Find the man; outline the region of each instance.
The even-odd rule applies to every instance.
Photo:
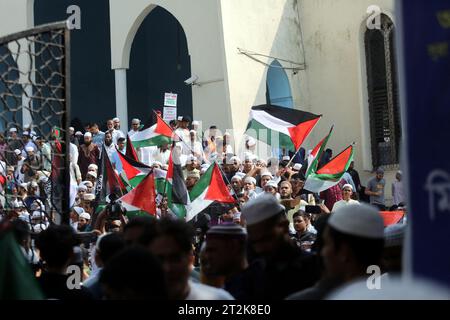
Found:
[[[192,170],[198,169],[199,166],[197,158],[191,154],[192,155],[188,155],[186,161],[186,165],[184,169],[183,170],[183,175],[185,178],[186,179],[189,174]]]
[[[40,233],[36,241],[36,245],[39,250],[41,258],[45,263],[45,267],[44,271],[38,280],[42,290],[47,299],[72,300],[86,300],[92,298],[85,288],[78,289],[76,288],[70,288],[66,285],[70,282],[69,276],[66,272],[74,253],[74,246],[76,245],[75,232],[69,226],[63,225],[52,225],[48,228]]]
[[[201,143],[197,138],[197,134],[195,130],[190,130],[189,135],[190,133],[190,139],[189,146],[194,155],[198,160],[198,161],[202,162],[205,157],[204,156],[203,148]]]
[[[232,192],[234,192],[234,194],[238,195],[242,193],[243,186],[242,185],[242,177],[236,174],[236,175],[233,176],[231,180],[231,184]]]
[[[354,168],[354,161],[352,161],[347,171],[351,176],[355,186],[354,192],[357,193],[358,193],[358,198],[362,201],[365,197],[365,195],[362,189],[363,188],[361,184],[361,182],[358,171],[355,169]]]
[[[122,164],[119,156],[116,150],[112,153],[111,159],[111,162],[114,169],[116,169],[119,174],[123,171]],[[117,147],[119,153],[120,151],[123,155],[124,154],[126,153],[126,149],[125,145],[126,139],[122,137],[120,138],[119,138],[117,142]]]
[[[36,156],[35,151],[32,147],[29,146],[25,148],[26,153],[26,157],[24,161],[24,163],[28,164],[31,169],[34,173],[39,170],[41,169],[41,164],[40,159]]]
[[[23,147],[22,152],[22,154],[25,158],[26,156],[26,148],[33,148],[33,152],[37,152],[37,147],[33,141],[34,140],[31,140],[30,134],[28,131],[24,131],[23,133],[22,140]]]
[[[260,275],[260,271],[259,264],[255,264],[249,265],[247,258],[247,233],[245,229],[233,223],[228,223],[218,226],[214,226],[207,231],[204,250],[202,252],[201,267],[202,273],[206,274],[213,277],[219,277],[223,279],[224,289],[229,292],[232,296],[238,300],[250,299],[256,293],[252,291],[256,288],[256,281]]]
[[[260,193],[256,191],[256,179],[252,177],[246,177],[244,180],[244,192],[248,199],[252,199],[257,197],[257,194]]]
[[[336,202],[332,208],[332,212],[334,212],[340,208],[341,207],[349,205],[359,204],[359,202],[355,200],[352,199],[353,191],[353,186],[349,184],[345,184],[342,188],[342,200]]]
[[[17,158],[15,152],[15,150],[20,150],[22,147],[22,143],[20,139],[18,138],[17,133],[17,129],[13,127],[9,129],[9,136],[7,140],[7,148],[5,151],[5,156],[8,164],[13,166],[17,165]]]
[[[187,174],[186,182],[185,182],[187,190],[190,192],[200,178],[200,171],[196,169],[194,169]]]
[[[269,180],[264,186],[264,192],[267,193],[271,194],[277,198],[278,200],[280,196],[278,193],[278,184],[273,180]]]
[[[309,218],[307,213],[305,213],[302,209],[293,214],[293,225],[295,232],[291,236],[291,238],[302,251],[310,251],[312,245],[316,239],[316,235],[308,231],[308,222]]]
[[[113,142],[116,146],[119,138],[125,138],[124,134],[121,130],[117,130],[114,128],[114,124],[113,120],[108,120],[107,123],[107,127],[109,132],[111,133]]]
[[[152,161],[152,163],[156,161],[157,161],[164,165],[169,163],[168,162],[170,157],[170,151],[167,143],[163,143],[163,144],[159,146],[156,150],[153,151],[151,155]]]
[[[92,142],[92,133],[88,132],[84,134],[84,144],[79,147],[79,151],[78,164],[83,178],[84,180],[88,171],[88,166],[91,164],[98,164],[100,152],[99,148],[94,144]]]
[[[384,243],[384,223],[377,209],[371,206],[363,204],[342,207],[331,215],[324,233],[324,245],[321,252],[324,262],[326,276],[340,281],[341,285],[340,290],[357,282],[367,283],[367,271],[369,266],[380,266]]]
[[[182,154],[187,155],[192,154],[192,152],[189,147],[190,138],[189,125],[191,121],[190,117],[186,116],[183,116],[178,127],[175,131],[175,140],[179,141],[181,141],[177,143],[182,149]]]
[[[397,206],[401,204],[405,204],[405,197],[402,178],[402,173],[401,171],[397,171],[396,175],[396,179],[397,180],[392,183],[392,188],[393,204]]]
[[[292,187],[290,182],[288,181],[282,181],[280,185],[280,199],[285,200],[290,200],[292,199],[291,194],[292,196]]]
[[[295,245],[289,237],[289,223],[285,215],[285,210],[272,195],[265,194],[253,200],[251,200],[242,208],[242,216],[247,224],[248,240],[253,250],[264,262],[264,268],[259,290],[256,290],[256,298],[276,300],[284,298],[294,292],[310,286],[317,280],[317,271],[314,270],[313,266],[306,257]]]
[[[112,156],[115,151],[116,153],[116,148],[114,143],[113,142],[113,138],[111,133],[110,132],[106,132],[104,135],[104,140],[105,148],[107,152],[109,159],[112,159]]]
[[[99,130],[98,124],[94,123],[90,126],[89,131],[92,135],[92,142],[101,150],[103,144],[105,139],[105,133]]]
[[[168,292],[169,299],[176,300],[230,300],[234,298],[231,295],[222,289],[215,288],[189,281],[193,256],[192,251],[192,240],[194,233],[191,226],[181,220],[161,219],[158,224],[157,235],[150,245],[150,251],[159,259],[163,266]]]
[[[135,118],[131,120],[131,129],[128,133],[128,135],[130,138],[139,131],[140,125],[141,125],[141,121],[139,119]]]
[[[44,170],[48,172],[51,172],[51,163],[52,159],[51,154],[51,148],[49,144],[45,143],[45,142],[44,138],[40,136],[36,138],[37,145],[39,149],[38,154],[38,158],[39,158]]]
[[[261,189],[264,189],[265,185],[271,180],[273,179],[273,178],[272,174],[268,171],[264,171],[260,174],[261,180],[260,179]]]
[[[243,170],[242,171],[247,174],[254,168],[253,158],[251,154],[247,153],[244,156]]]
[[[377,207],[382,211],[386,210],[385,201],[385,190],[384,169],[380,168],[376,170],[376,176],[369,180],[365,192],[366,195],[370,196],[370,204],[371,204]]]

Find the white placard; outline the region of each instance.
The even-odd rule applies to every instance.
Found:
[[[177,116],[177,108],[175,107],[164,107],[163,110],[163,119],[166,121],[176,120]]]
[[[164,106],[171,107],[177,107],[177,94],[171,93],[165,93],[164,102]]]

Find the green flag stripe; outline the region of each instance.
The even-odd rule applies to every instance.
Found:
[[[159,146],[166,143],[169,144],[171,143],[171,138],[161,135],[157,135],[159,136],[155,136],[149,139],[136,141],[132,141],[132,143],[135,149],[138,148],[153,146]]]
[[[295,152],[295,148],[290,136],[270,129],[259,122],[253,119],[252,119],[247,126],[246,133],[251,136],[260,141],[264,142],[269,145],[272,145],[272,135],[274,138],[278,136],[279,142],[279,148],[286,148],[291,151]],[[260,130],[267,130],[261,132]]]

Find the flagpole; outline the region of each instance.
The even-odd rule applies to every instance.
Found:
[[[300,146],[292,157],[289,161],[287,165],[285,166],[287,167],[291,164],[293,160],[300,150],[301,148],[301,146]]]

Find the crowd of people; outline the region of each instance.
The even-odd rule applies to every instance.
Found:
[[[0,173],[2,177],[1,223],[9,223],[45,297],[60,299],[269,299],[323,299],[336,289],[364,277],[368,266],[377,264],[385,274],[399,274],[401,270],[401,251],[406,218],[386,229],[379,211],[406,209],[400,170],[392,187],[394,200],[392,206],[386,205],[384,171],[380,168],[375,171],[375,175],[364,187],[353,162],[338,184],[318,194],[304,189],[306,171],[308,167],[308,152],[303,149],[294,154],[281,150],[279,156],[262,159],[256,154],[256,139],[246,137],[244,150],[235,150],[228,133],[223,134],[214,125],[202,133],[198,122],[186,116],[170,123],[177,143],[135,149],[140,162],[163,171],[168,169],[170,155],[176,147],[182,156],[181,167],[187,190],[191,190],[213,162],[218,164],[230,193],[237,201],[233,204],[214,203],[187,222],[173,214],[164,194],[158,194],[156,214],[130,218],[114,193],[109,194],[106,206],[99,206],[95,191],[102,186],[98,182],[101,153],[105,151],[117,175],[121,175],[124,169],[118,152],[125,153],[127,139],[143,129],[140,120],[132,119],[130,132],[121,131],[118,117],[107,121],[105,133],[96,122],[86,125],[84,133],[70,128],[70,179],[77,189],[70,212],[70,225],[59,225],[46,186],[52,170],[52,142],[36,135],[32,128],[10,128],[6,138],[0,135]],[[67,268],[72,265],[78,266],[82,272],[80,289],[67,288]],[[332,159],[332,150],[327,149],[320,158],[319,168]]]

